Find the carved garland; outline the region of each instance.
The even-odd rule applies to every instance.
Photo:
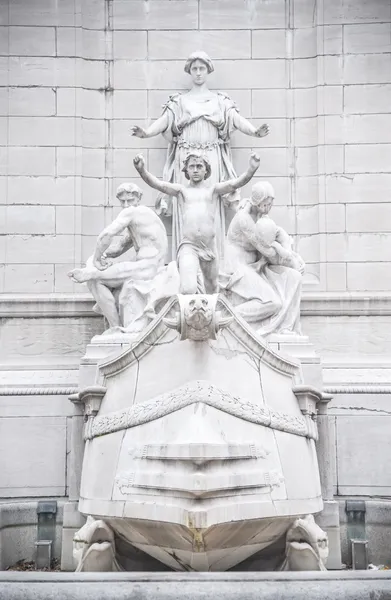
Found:
[[[152,400],[135,405],[128,409],[110,414],[90,418],[86,425],[85,434],[85,439],[90,440],[96,437],[137,426],[159,418],[197,402],[201,402],[244,420],[289,433],[313,439],[317,439],[315,433],[308,425],[304,418],[277,412],[232,395],[207,382],[196,381],[170,392],[156,397]]]

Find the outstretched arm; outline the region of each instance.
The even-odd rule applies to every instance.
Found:
[[[96,268],[100,270],[104,270],[111,265],[111,261],[107,260],[106,250],[108,249],[115,236],[116,236],[123,232],[129,224],[131,220],[131,213],[133,212],[133,208],[123,210],[113,222],[102,231],[97,240],[96,247],[93,257],[93,263]],[[132,241],[127,237],[127,249],[131,247]]]
[[[131,135],[141,138],[148,138],[153,137],[163,132],[167,129],[168,125],[168,116],[166,111],[157,119],[146,129],[136,125],[131,128]]]
[[[214,186],[214,192],[219,195],[224,195],[233,192],[239,188],[247,184],[251,179],[257,170],[260,163],[260,159],[258,155],[253,152],[250,157],[249,166],[247,171],[235,179],[233,179],[223,182],[219,183]]]
[[[243,133],[250,136],[259,137],[263,137],[268,135],[270,130],[268,125],[264,124],[257,128],[256,128],[245,118],[238,113],[240,112],[235,111],[234,116],[234,127]]]
[[[145,162],[143,156],[140,154],[134,158],[133,162],[136,169],[144,181],[151,187],[165,194],[172,196],[177,196],[180,192],[182,190],[182,186],[179,184],[174,184],[167,182],[162,181],[150,173],[145,169]]]

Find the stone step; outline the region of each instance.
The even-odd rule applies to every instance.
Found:
[[[391,572],[383,571],[366,571],[334,572],[323,572],[227,573],[169,573],[165,574],[135,573],[40,573],[6,572],[0,573],[0,598],[10,600],[51,600],[55,597],[67,600],[135,600],[184,600],[204,600],[208,598],[230,600],[276,600],[339,600],[367,600],[372,597],[381,600],[391,600]]]

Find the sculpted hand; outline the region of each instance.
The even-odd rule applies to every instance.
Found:
[[[105,270],[106,269],[110,266],[112,265],[112,261],[108,259],[106,253],[104,252],[100,258],[101,259],[94,258],[93,263],[96,268],[101,271]]]
[[[301,257],[298,257],[298,269],[297,269],[301,275],[304,275],[305,271],[305,264]]]
[[[145,162],[144,158],[142,154],[137,154],[139,155],[136,155],[133,161],[135,167],[138,172],[140,172],[144,170],[145,166]]]
[[[270,131],[269,127],[267,124],[263,124],[258,128],[256,130],[254,135],[256,136],[254,137],[264,137],[268,135]]]
[[[260,164],[260,158],[257,154],[253,152],[250,157],[250,161],[249,162],[250,168],[251,168],[255,171],[257,170]]]
[[[134,136],[141,138],[145,138],[146,137],[146,133],[144,129],[142,127],[135,125],[136,126],[132,126],[130,130],[131,131],[131,135]]]
[[[168,207],[167,203],[163,198],[160,203],[160,215],[165,217],[166,216],[168,215]]]

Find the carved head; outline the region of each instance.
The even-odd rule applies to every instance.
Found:
[[[262,242],[265,246],[269,246],[276,241],[277,232],[278,228],[274,221],[265,215],[265,216],[257,221],[257,232]]]
[[[286,540],[286,550],[287,556],[291,564],[291,569],[296,570],[293,563],[301,564],[301,570],[325,570],[325,565],[329,553],[327,533],[322,530],[316,523],[312,515],[306,515],[305,517],[296,519],[291,528],[288,530]]]
[[[141,189],[137,185],[133,183],[123,183],[117,188],[116,196],[120,203],[122,208],[126,208],[132,206],[139,206],[143,193]]]
[[[188,58],[185,64],[184,68],[185,72],[191,75],[194,85],[201,85],[206,82],[207,75],[214,71],[213,63],[208,55],[203,51],[199,50],[192,53]]]
[[[250,202],[252,206],[257,208],[257,211],[259,215],[268,214],[272,206],[275,197],[275,193],[272,185],[268,182],[258,182],[252,186]]]
[[[186,179],[196,182],[201,181],[210,177],[211,173],[211,166],[208,158],[204,155],[198,152],[190,152],[187,156],[184,161],[182,170],[185,174]]]
[[[206,327],[211,323],[213,316],[213,311],[209,305],[208,299],[203,296],[195,296],[190,299],[187,307],[184,314],[186,324],[190,327],[199,331],[200,331]]]

